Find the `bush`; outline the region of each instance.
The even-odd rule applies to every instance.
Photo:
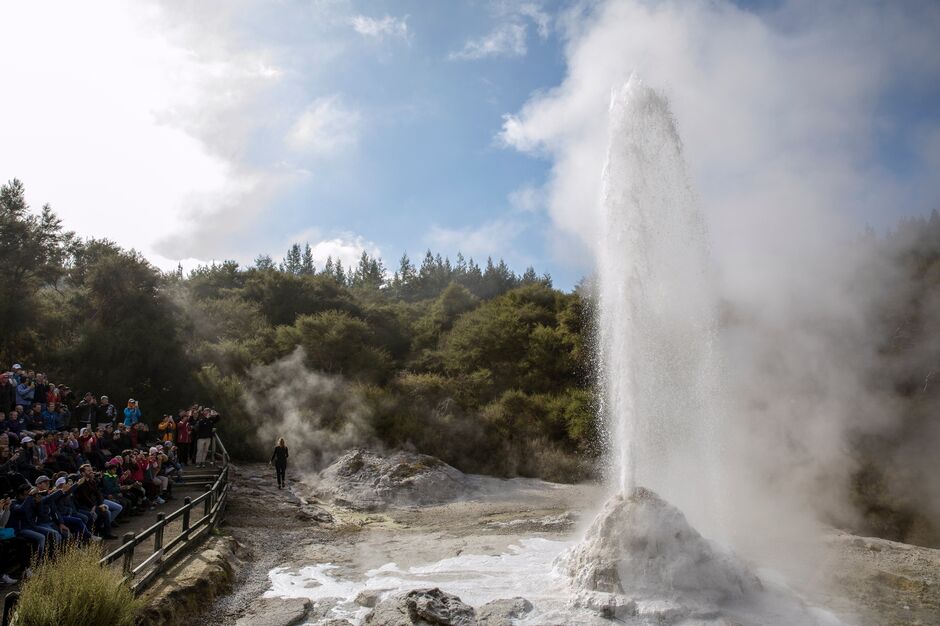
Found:
[[[24,582],[17,605],[13,625],[18,626],[47,626],[51,624],[75,626],[102,626],[132,626],[141,603],[123,582],[119,571],[99,565],[100,552],[96,546],[76,546],[70,543],[55,557],[40,561],[33,567],[33,576]]]

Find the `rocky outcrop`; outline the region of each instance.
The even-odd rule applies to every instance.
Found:
[[[455,500],[473,491],[475,485],[471,479],[458,470],[434,457],[410,452],[399,452],[387,457],[367,450],[354,450],[345,454],[321,472],[317,490],[321,497],[332,499],[334,503],[362,510],[377,510],[389,505],[405,506],[438,504]]]
[[[482,605],[477,611],[477,626],[513,626],[514,621],[523,617],[532,610],[533,606],[528,600],[520,597],[495,600]]]
[[[138,624],[142,626],[170,626],[194,623],[193,619],[202,612],[209,603],[228,592],[234,579],[236,569],[241,563],[240,556],[244,556],[244,550],[232,538],[209,538],[201,550],[185,558],[162,574],[158,582],[143,597],[145,605],[138,618]]]
[[[372,626],[476,626],[476,613],[472,607],[462,602],[459,597],[444,592],[437,588],[419,589],[396,595],[379,602],[365,620],[365,624]]]

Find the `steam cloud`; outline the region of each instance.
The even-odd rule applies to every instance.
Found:
[[[814,536],[819,521],[849,525],[855,521],[847,483],[856,467],[849,446],[852,436],[896,431],[897,415],[889,391],[873,383],[883,365],[875,338],[883,331],[875,314],[879,303],[907,293],[896,267],[872,245],[859,246],[861,223],[891,224],[897,216],[880,217],[885,207],[922,213],[940,193],[940,180],[929,174],[940,153],[936,142],[920,140],[896,119],[890,121],[915,162],[906,181],[879,163],[877,128],[884,128],[886,111],[877,106],[900,88],[913,93],[940,80],[940,54],[934,32],[940,21],[940,6],[925,3],[900,6],[863,3],[814,5],[794,0],[759,15],[726,2],[692,3],[613,1],[573,12],[565,18],[568,74],[557,88],[534,96],[517,115],[506,117],[501,138],[515,149],[552,158],[553,170],[547,187],[549,212],[559,228],[574,235],[572,244],[595,250],[603,237],[599,195],[607,137],[607,106],[612,91],[635,73],[671,98],[692,178],[709,226],[722,315],[719,343],[723,384],[719,449],[723,472],[717,499],[725,512],[721,524],[709,525],[702,515],[706,507],[692,500],[676,502],[703,531],[756,556],[777,561]],[[923,432],[892,461],[913,501],[940,502],[936,450],[940,448],[940,428]],[[699,470],[675,455],[663,471],[677,478]],[[935,118],[917,125],[916,136],[940,137],[940,125]]]
[[[284,437],[289,448],[292,462],[302,470],[320,469],[350,448],[358,446],[378,447],[378,443],[370,426],[368,408],[355,388],[340,377],[312,371],[305,366],[305,351],[300,346],[289,355],[268,365],[256,365],[249,371],[247,388],[244,397],[245,404],[257,425],[258,440],[273,447],[278,438]]]

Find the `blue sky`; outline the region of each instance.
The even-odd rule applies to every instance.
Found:
[[[901,214],[923,213],[937,206],[940,159],[940,14],[935,3],[813,2],[798,0],[753,3],[699,2],[480,0],[373,2],[346,0],[124,3],[111,0],[93,4],[60,3],[53,12],[26,2],[0,8],[0,66],[18,96],[0,101],[0,177],[24,179],[33,205],[51,202],[70,228],[138,248],[162,268],[233,258],[246,263],[265,251],[278,258],[292,241],[309,241],[322,261],[328,253],[352,260],[363,250],[380,254],[393,267],[403,250],[418,259],[427,247],[448,255],[502,256],[520,272],[530,263],[567,289],[592,268],[592,242],[597,239],[597,194],[606,146],[606,107],[610,92],[635,72],[670,98],[686,145],[690,172],[724,263],[748,263],[775,246],[784,247],[813,233],[891,224]]]

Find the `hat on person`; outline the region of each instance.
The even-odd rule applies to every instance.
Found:
[[[26,443],[33,442],[33,440],[31,437],[27,436],[26,436],[21,439],[21,443],[25,444]]]
[[[173,445],[172,442],[173,441],[166,441],[163,443],[164,447],[170,447]]]
[[[155,447],[151,447],[149,450],[150,455],[151,454],[155,454],[159,452],[159,448]]]
[[[16,364],[13,364],[12,369],[15,371],[21,369],[22,369],[22,365],[18,363],[14,363]]]
[[[131,398],[128,401],[128,403],[135,403],[136,401],[135,399]]]
[[[67,480],[66,476],[62,476],[55,481],[55,487],[58,487],[64,484],[66,484]]]
[[[49,482],[50,478],[44,475],[39,476],[35,479],[34,484],[38,486],[39,483],[45,482]]]

